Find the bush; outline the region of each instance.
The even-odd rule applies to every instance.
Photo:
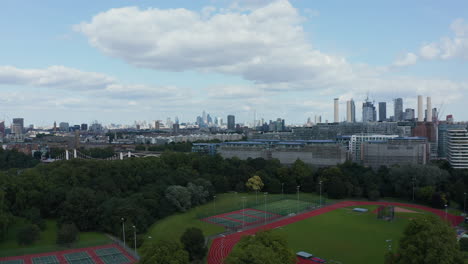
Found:
[[[180,240],[183,245],[185,250],[189,253],[190,260],[201,260],[206,255],[207,249],[205,246],[205,238],[203,234],[202,230],[193,227],[191,228],[187,228],[183,234]]]
[[[460,239],[459,243],[460,247],[460,250],[467,252],[468,252],[468,238],[463,237],[463,238]]]
[[[371,190],[370,192],[369,190],[368,199],[372,201],[377,201],[379,199],[380,195],[379,191],[377,190]]]
[[[40,230],[38,226],[36,225],[30,224],[20,229],[17,235],[17,238],[18,244],[23,245],[30,245],[40,238]]]
[[[79,231],[74,223],[64,223],[66,224],[62,224],[57,235],[57,244],[63,245],[70,244],[76,241],[78,237]]]

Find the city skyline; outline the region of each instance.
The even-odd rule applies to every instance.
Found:
[[[362,103],[368,94],[372,102],[387,102],[387,117],[393,114],[393,99],[403,98],[403,112],[407,108],[417,109],[417,94],[432,96],[432,106],[441,110],[441,117],[452,113],[457,121],[468,120],[468,113],[462,111],[468,90],[467,64],[468,54],[468,5],[463,1],[453,1],[450,6],[440,2],[410,3],[403,1],[379,4],[369,0],[358,3],[314,3],[296,0],[258,1],[140,1],[136,3],[128,0],[72,3],[51,0],[39,3],[35,1],[17,1],[4,3],[0,12],[0,30],[2,34],[0,70],[0,119],[9,122],[16,117],[25,117],[25,123],[43,126],[62,121],[79,124],[93,122],[131,124],[136,120],[155,121],[177,116],[184,122],[193,121],[203,109],[226,120],[229,114],[235,115],[237,123],[248,123],[256,117],[268,120],[285,119],[288,124],[299,124],[316,115],[333,122],[333,98],[339,98],[340,121],[346,120],[346,101],[354,99],[356,115],[360,117]]]

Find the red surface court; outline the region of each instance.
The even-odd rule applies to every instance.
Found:
[[[65,257],[65,255],[73,253],[86,252],[90,256],[92,261],[96,264],[107,264],[96,254],[95,250],[102,249],[107,249],[114,248],[121,252],[129,261],[125,263],[132,264],[138,261],[133,257],[123,248],[117,244],[107,244],[109,245],[104,245],[92,247],[75,249],[60,251],[44,253],[27,255],[10,257],[6,257],[0,258],[0,264],[4,261],[8,261],[23,260],[23,264],[33,264],[33,258],[40,257],[51,256],[55,256],[60,264],[69,264]]]
[[[277,228],[291,224],[305,219],[326,213],[339,208],[364,205],[385,205],[398,206],[421,209],[435,214],[442,218],[445,218],[445,212],[441,210],[435,209],[420,205],[391,202],[378,202],[356,201],[344,201],[316,210],[308,212],[261,226],[253,228],[214,239],[208,254],[208,264],[222,264],[224,258],[226,258],[236,243],[245,235],[251,235],[261,230],[268,230]],[[454,226],[458,225],[465,219],[461,216],[456,216],[451,214],[447,214],[447,220]],[[316,263],[309,260],[298,259],[298,263],[305,264],[309,264]]]

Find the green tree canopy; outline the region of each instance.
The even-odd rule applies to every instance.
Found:
[[[296,258],[293,252],[288,247],[286,239],[283,237],[270,231],[262,231],[253,236],[244,236],[234,248],[230,255],[229,255],[225,261],[226,264],[266,264],[264,263],[273,264],[292,264],[296,263]]]
[[[160,241],[151,245],[144,250],[143,257],[140,262],[140,264],[189,264],[189,256],[188,252],[184,250],[180,244],[172,241]]]
[[[256,192],[261,190],[264,186],[264,184],[262,180],[259,175],[255,175],[248,179],[248,180],[245,186],[251,190],[256,191]]]
[[[57,244],[66,245],[66,244],[70,244],[76,241],[78,237],[79,231],[74,223],[66,223],[61,225],[59,230],[57,234]]]
[[[454,230],[448,223],[443,221],[438,217],[434,215],[427,215],[415,219],[409,223],[404,232],[404,235],[400,241],[400,247],[397,252],[393,257],[393,263],[398,264],[405,264],[409,263],[414,264],[422,264],[433,263],[444,264],[463,263],[462,256],[456,239],[456,235]]]
[[[187,228],[181,237],[180,241],[183,245],[185,250],[189,253],[190,259],[191,260],[201,260],[206,255],[207,249],[205,245],[205,238],[201,229],[193,227],[189,228]]]
[[[40,229],[36,225],[30,224],[21,229],[17,234],[17,238],[18,244],[23,245],[28,245],[32,244],[37,240],[40,238]]]

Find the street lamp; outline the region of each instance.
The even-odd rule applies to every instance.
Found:
[[[136,227],[137,226],[133,225],[134,233],[134,250],[136,254],[137,240],[136,231]]]
[[[265,192],[264,195],[264,210],[265,222],[266,224],[267,219],[266,204],[266,199],[268,192]]]
[[[300,187],[298,184],[297,189],[297,213],[299,213],[299,191]]]
[[[213,196],[213,203],[214,201],[213,206],[213,213],[217,212],[216,211],[216,196]]]
[[[122,216],[121,220],[122,222],[122,229],[123,239],[124,247],[126,246],[125,235],[125,220]]]
[[[319,207],[323,206],[322,205],[322,182],[320,179],[319,183],[319,187],[320,191],[319,190],[320,196],[319,196],[320,198],[319,203]]]
[[[284,200],[284,183],[282,183],[282,197]]]
[[[245,213],[244,215],[245,209],[245,203],[246,197],[240,197],[242,198],[243,206],[243,212],[242,216],[243,220],[242,226],[244,229],[245,223]]]
[[[413,176],[412,181],[413,186],[412,191],[412,200],[414,203],[415,197],[415,176]]]

